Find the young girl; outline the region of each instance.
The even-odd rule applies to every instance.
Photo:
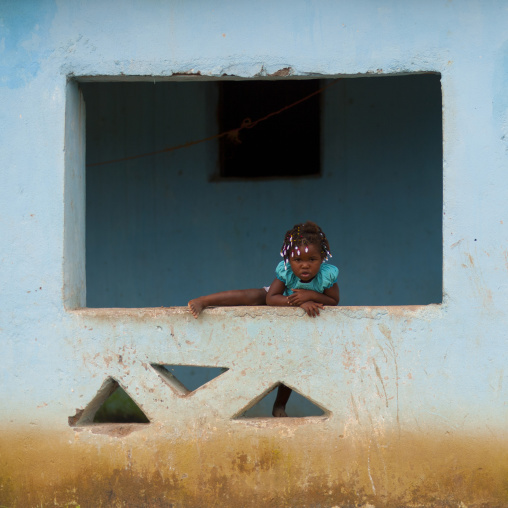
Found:
[[[269,287],[259,289],[231,290],[200,297],[190,301],[188,305],[191,312],[196,319],[205,307],[216,306],[267,305],[276,306],[291,306],[303,308],[310,317],[317,317],[325,305],[337,305],[339,301],[339,288],[337,284],[338,268],[332,265],[324,264],[331,256],[329,244],[325,234],[315,223],[308,221],[305,223],[296,225],[286,233],[281,252],[283,259],[276,268],[276,278]],[[292,390],[284,385],[279,385],[278,393],[272,412],[273,416],[286,417],[285,407]]]

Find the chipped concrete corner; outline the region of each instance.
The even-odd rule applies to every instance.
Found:
[[[278,2],[270,6],[270,14],[247,3],[238,3],[239,15],[225,1],[163,4],[137,1],[119,10],[114,2],[93,6],[72,2],[16,2],[2,11],[1,140],[4,166],[1,196],[0,246],[2,302],[0,309],[1,359],[0,505],[11,507],[61,506],[392,507],[508,507],[508,404],[506,379],[508,284],[506,175],[508,127],[508,12],[499,2],[436,1],[430,7],[414,2],[401,11],[394,1],[351,3]],[[301,79],[311,76],[397,75],[429,72],[441,75],[443,123],[442,303],[423,305],[326,308],[318,319],[306,318],[299,309],[255,307],[208,309],[196,320],[185,307],[86,308],[85,233],[85,104],[78,85],[81,81],[196,81],[228,78]],[[297,418],[244,418],[243,412],[279,383],[285,383],[323,410],[323,415]],[[150,423],[93,423],[95,410],[120,385],[147,417]],[[227,372],[192,391],[156,367],[167,364],[227,368]]]

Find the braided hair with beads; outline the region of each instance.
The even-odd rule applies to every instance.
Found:
[[[315,245],[319,247],[321,256],[324,262],[332,257],[328,240],[325,234],[318,225],[308,220],[307,222],[295,225],[292,229],[287,231],[284,240],[280,253],[284,260],[285,270],[289,262],[290,256],[294,256],[296,250],[297,255],[300,255],[300,249],[308,251],[308,245]]]

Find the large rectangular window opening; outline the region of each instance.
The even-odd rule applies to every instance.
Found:
[[[442,303],[442,115],[440,75],[436,74],[360,77],[336,80],[280,80],[153,82],[80,82],[86,107],[86,307],[152,307],[184,305],[195,296],[228,289],[266,286],[273,280],[284,232],[298,222],[312,219],[321,226],[329,238],[333,256],[331,262],[340,268],[341,305],[406,305]],[[224,94],[241,97],[244,84],[257,99],[239,99],[240,117],[252,120],[281,109],[281,100],[290,104],[318,89],[326,88],[316,96],[309,115],[305,116],[303,104],[274,116],[294,126],[299,133],[284,137],[286,128],[274,127],[268,138],[276,143],[258,142],[254,155],[247,155],[232,169],[224,164],[225,153],[220,131],[234,129],[236,120],[227,119]],[[268,84],[279,98],[274,104],[263,103]],[[248,141],[242,130],[239,141]]]

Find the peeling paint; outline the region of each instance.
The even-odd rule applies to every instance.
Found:
[[[282,68],[274,72],[275,73],[268,74],[268,76],[273,77],[286,77],[292,75],[294,72],[292,68],[290,67],[284,67],[286,68]]]

